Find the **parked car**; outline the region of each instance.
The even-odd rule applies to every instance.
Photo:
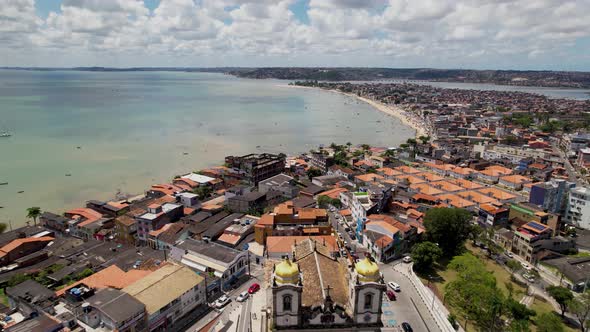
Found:
[[[236,301],[241,302],[245,301],[249,297],[249,293],[246,291],[245,291],[241,293],[236,297]]]
[[[505,254],[507,257],[511,258],[515,257],[514,256],[511,252],[507,251],[506,250]]]
[[[228,304],[231,300],[228,296],[224,294],[214,302],[214,307],[219,309],[222,308]]]
[[[403,257],[402,261],[405,263],[410,263],[412,262],[412,258],[410,256],[407,256]]]
[[[249,287],[248,292],[248,293],[253,294],[259,290],[260,289],[260,285],[258,283],[254,283]]]
[[[531,266],[529,264],[525,263],[521,263],[522,267],[526,270],[530,270],[531,268]]]
[[[394,292],[390,290],[387,290],[386,294],[388,298],[390,301],[394,301],[396,300],[396,296]]]
[[[406,322],[403,322],[402,325],[401,325],[404,332],[413,332],[413,330],[410,324]]]
[[[394,282],[388,282],[387,285],[392,289],[397,292],[401,291],[401,289],[400,285]]]

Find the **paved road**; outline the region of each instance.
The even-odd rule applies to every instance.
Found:
[[[344,240],[350,245],[352,250],[356,252],[359,257],[362,257],[363,253],[368,250],[360,244],[356,239],[353,241],[345,230],[345,226],[339,224],[336,217],[337,213],[329,212],[329,216],[332,226],[337,233],[341,234]]]
[[[408,279],[393,269],[393,264],[381,264],[380,269],[384,276],[386,282],[393,281],[399,284],[401,288],[401,292],[396,292],[396,301],[390,301],[384,296],[382,321],[386,327],[399,327],[403,322],[407,322],[413,327],[414,331],[434,332],[438,332],[440,329],[426,306],[431,304],[424,303]]]

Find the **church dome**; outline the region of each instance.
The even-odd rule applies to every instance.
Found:
[[[285,259],[275,266],[274,274],[278,283],[297,283],[299,276],[299,271],[298,264],[292,262],[289,258],[285,258]]]
[[[363,281],[375,281],[380,278],[380,273],[378,265],[367,257],[362,260],[358,261],[355,265],[355,270],[359,275]]]

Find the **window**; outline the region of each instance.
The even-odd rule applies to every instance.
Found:
[[[290,295],[287,295],[283,296],[283,310],[286,311],[291,311],[292,309],[292,296]]]
[[[365,295],[364,300],[364,309],[370,309],[372,307],[373,295],[372,293],[369,293]]]

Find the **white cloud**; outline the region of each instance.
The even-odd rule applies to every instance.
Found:
[[[589,61],[579,53],[588,51],[589,45],[579,46],[579,41],[590,39],[590,1],[558,0],[310,0],[307,7],[307,21],[300,18],[290,9],[298,0],[162,0],[157,8],[151,13],[141,0],[62,0],[60,13],[50,13],[44,20],[36,15],[34,0],[3,0],[0,11],[0,59],[5,61],[1,65],[27,65],[26,61],[36,54],[59,54],[77,65],[109,65],[109,63],[93,63],[98,59],[119,58],[118,64],[135,65],[137,60],[157,66],[164,59],[169,63],[181,59],[188,65],[200,66],[199,60],[209,56],[208,65],[224,65],[261,66],[269,62],[302,65],[332,65],[335,58],[341,64],[368,66],[392,65],[398,63],[444,67],[468,64],[483,67],[494,67],[495,63],[505,65],[508,58],[515,66],[528,63],[521,59],[536,59],[533,63],[548,67],[561,65],[550,63],[556,54],[577,61]],[[239,62],[226,63],[222,61],[231,58]],[[580,62],[579,66],[590,66],[589,62]]]

